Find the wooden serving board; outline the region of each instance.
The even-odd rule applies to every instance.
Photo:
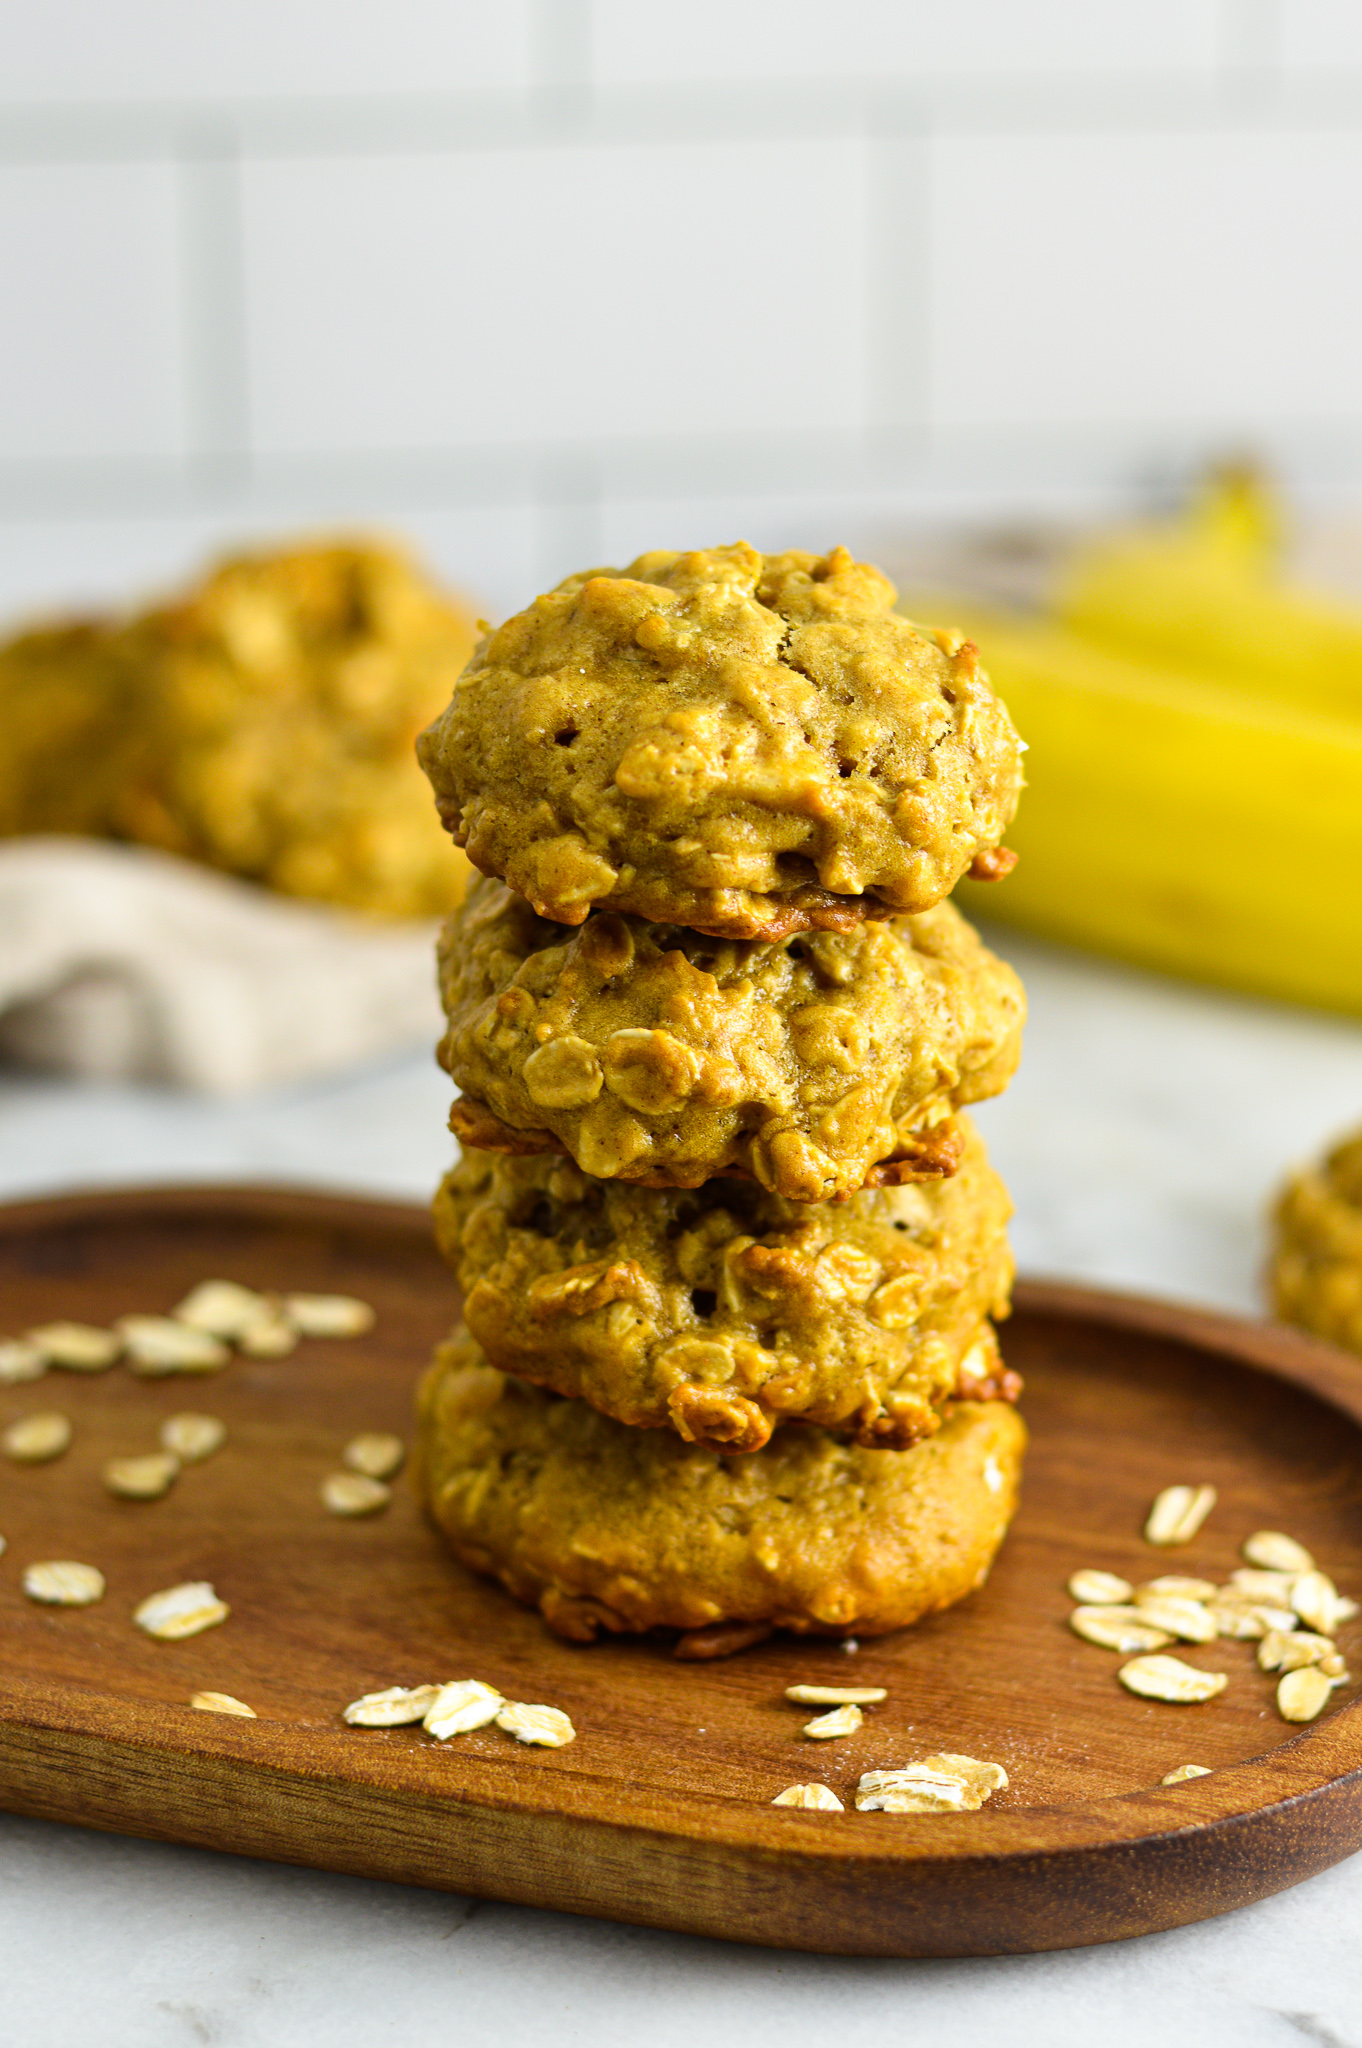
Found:
[[[328,1518],[317,1492],[346,1438],[363,1427],[409,1432],[412,1388],[457,1302],[419,1209],[303,1193],[199,1189],[94,1195],[0,1209],[0,1336],[61,1315],[103,1322],[126,1310],[166,1310],[199,1278],[361,1294],[379,1310],[370,1338],[305,1344],[288,1360],[157,1382],[59,1373],[0,1393],[0,1424],[35,1408],[62,1407],[76,1423],[73,1449],[50,1466],[0,1470],[0,1803],[16,1813],[755,1943],[830,1952],[939,1956],[1050,1949],[1120,1938],[1220,1913],[1298,1882],[1362,1847],[1362,1709],[1350,1688],[1310,1727],[1283,1724],[1249,1644],[1222,1642],[1182,1653],[1231,1677],[1218,1701],[1185,1709],[1131,1698],[1116,1683],[1117,1658],[1072,1636],[1065,1580],[1081,1564],[1142,1578],[1172,1569],[1227,1577],[1244,1536],[1264,1525],[1296,1534],[1347,1592],[1362,1593],[1362,1368],[1279,1328],[1044,1283],[1021,1287],[1005,1351],[1025,1376],[1032,1443],[1020,1517],[986,1588],[956,1610],[855,1652],[784,1637],[723,1664],[678,1664],[661,1641],[563,1645],[505,1595],[450,1563],[401,1482],[389,1513],[366,1523]],[[417,1730],[350,1731],[339,1710],[362,1691],[466,1675],[570,1712],[579,1738],[562,1751],[526,1750],[491,1728],[440,1746]],[[791,1781],[822,1778],[848,1803],[859,1774],[945,1748],[1003,1762],[1012,1783],[979,1814],[936,1818],[773,1809],[771,1797]],[[228,1446],[155,1504],[115,1502],[99,1484],[106,1456],[153,1447],[158,1420],[180,1408],[207,1409],[228,1423]],[[232,1607],[226,1625],[182,1644],[151,1641],[129,1619],[143,1595],[187,1578],[209,1578]],[[781,1692],[795,1680],[884,1684],[891,1695],[853,1738],[815,1745]],[[1179,1481],[1215,1483],[1220,1506],[1187,1550],[1152,1551],[1140,1534],[1154,1492]],[[104,1603],[81,1611],[37,1608],[19,1589],[25,1563],[64,1556],[99,1565],[109,1581]],[[254,1722],[192,1711],[198,1688],[234,1693],[258,1710]],[[1213,1774],[1163,1790],[1162,1774],[1190,1760]]]

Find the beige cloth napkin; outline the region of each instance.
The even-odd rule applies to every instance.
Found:
[[[138,847],[56,837],[0,841],[0,1058],[89,1078],[164,1082],[221,1095],[330,1072],[398,1048],[434,1044],[442,1026],[434,979],[434,923],[378,924],[330,907],[289,900],[174,857]]]

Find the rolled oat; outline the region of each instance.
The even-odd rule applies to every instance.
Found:
[[[372,1515],[387,1507],[392,1497],[391,1488],[383,1482],[354,1472],[337,1472],[327,1476],[322,1485],[321,1496],[324,1505],[331,1514],[346,1518],[357,1518]]]
[[[1178,1704],[1202,1703],[1223,1691],[1227,1683],[1227,1674],[1204,1671],[1191,1666],[1172,1656],[1152,1655],[1139,1657],[1119,1668],[1118,1677],[1126,1688],[1142,1697]]]
[[[440,1740],[447,1740],[456,1735],[478,1729],[495,1719],[505,1703],[503,1695],[479,1680],[451,1681],[439,1687],[421,1719],[426,1731]]]
[[[61,1560],[33,1563],[25,1569],[22,1579],[23,1590],[29,1599],[45,1604],[83,1606],[98,1603],[105,1595],[105,1580],[98,1568],[78,1562]]]
[[[1328,1701],[1332,1688],[1331,1678],[1316,1665],[1286,1671],[1278,1684],[1276,1698],[1278,1713],[1289,1722],[1306,1722],[1316,1718]]]
[[[496,1715],[496,1725],[522,1743],[556,1748],[565,1746],[575,1739],[576,1731],[568,1715],[560,1710],[548,1706],[513,1702],[507,1702]]]
[[[434,1705],[442,1689],[437,1686],[429,1684],[411,1688],[395,1687],[363,1696],[349,1704],[343,1711],[343,1718],[349,1725],[370,1728],[381,1728],[408,1725],[423,1721]]]
[[[1078,1603],[1085,1606],[1108,1607],[1129,1604],[1133,1597],[1133,1589],[1130,1583],[1117,1575],[1096,1569],[1086,1568],[1074,1573],[1068,1582],[1067,1592]]]
[[[807,1810],[844,1811],[843,1803],[829,1787],[820,1783],[804,1783],[788,1786],[771,1801],[773,1806],[789,1807]]]
[[[1144,1530],[1146,1541],[1159,1546],[1175,1546],[1190,1542],[1199,1531],[1216,1502],[1217,1494],[1213,1486],[1176,1485],[1165,1489],[1155,1498]]]
[[[69,1448],[73,1434],[72,1424],[65,1415],[55,1411],[42,1411],[20,1418],[8,1426],[0,1437],[0,1447],[9,1458],[20,1463],[38,1463],[47,1462],[61,1455]]]
[[[110,1459],[103,1467],[103,1481],[108,1491],[119,1497],[140,1500],[152,1500],[164,1496],[175,1482],[180,1469],[179,1460],[167,1451]]]
[[[147,1633],[161,1640],[172,1641],[187,1639],[225,1621],[230,1611],[209,1582],[185,1582],[146,1597],[134,1611],[133,1621]]]
[[[853,1733],[861,1727],[864,1718],[860,1707],[854,1703],[844,1705],[806,1723],[802,1731],[805,1736],[818,1740],[836,1739]]]

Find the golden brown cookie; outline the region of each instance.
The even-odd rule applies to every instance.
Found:
[[[701,552],[644,554],[626,570],[593,570],[570,577],[481,643],[443,715],[422,738],[419,750],[446,824],[482,871],[504,879],[548,919],[577,925],[597,906],[727,937],[771,939],[812,927],[844,928],[871,910],[923,911],[943,898],[966,870],[999,871],[993,853],[1013,815],[1021,785],[1019,741],[970,644],[920,628],[894,613],[894,586],[844,550],[762,556],[744,543]]]
[[[951,906],[770,943],[714,940],[684,929],[598,912],[576,929],[548,923],[504,885],[479,880],[445,927],[439,953],[440,985],[449,1023],[438,1057],[470,1102],[455,1111],[455,1128],[466,1141],[519,1152],[561,1148],[589,1174],[661,1186],[695,1186],[713,1174],[738,1171],[791,1199],[817,1202],[840,1198],[865,1185],[875,1165],[893,1160],[916,1173],[924,1136],[960,1105],[1001,1092],[1017,1066],[1024,1009],[1022,985]],[[504,1131],[469,1122],[485,1110]]]
[[[786,1428],[753,1457],[730,1457],[684,1443],[670,1432],[630,1430],[588,1407],[523,1385],[491,1369],[467,1335],[460,1333],[440,1348],[420,1391],[417,1488],[459,1559],[477,1571],[493,1575],[563,1636],[587,1641],[600,1631],[695,1630],[726,1622],[765,1623],[802,1633],[875,1635],[903,1627],[962,1598],[983,1583],[1015,1507],[1026,1430],[1005,1403],[961,1404],[936,1436],[909,1452],[869,1452],[812,1429]]]
[[[0,650],[0,711],[7,735],[0,751],[0,833],[68,832],[126,838],[195,859],[283,892],[387,916],[439,916],[460,902],[470,869],[444,833],[414,755],[415,736],[446,700],[475,639],[472,621],[392,549],[367,543],[334,542],[250,555],[225,563],[188,596],[127,621],[78,624],[23,635]]]
[[[793,1418],[845,1432],[867,1447],[905,1448],[931,1433],[964,1374],[975,1390],[1001,1373],[989,1315],[1006,1315],[1013,1264],[1005,1232],[1011,1202],[976,1133],[965,1124],[966,1150],[959,1174],[928,1186],[861,1192],[842,1205],[790,1204],[752,1183],[716,1178],[697,1191],[641,1190],[590,1178],[558,1158],[496,1159],[470,1152],[445,1181],[434,1205],[437,1242],[460,1279],[467,1325],[496,1367],[595,1406],[624,1424],[671,1429],[710,1448],[756,1452],[780,1421]]]
[[[225,563],[185,599],[141,615],[121,635],[121,653],[137,674],[149,739],[144,772],[123,799],[118,823],[127,836],[203,861],[281,891],[387,916],[439,915],[461,899],[467,869],[451,861],[414,754],[415,736],[447,695],[474,642],[472,622],[394,549],[348,540],[249,555]]]
[[[1362,1131],[1340,1142],[1320,1166],[1307,1169],[1289,1182],[1276,1209],[1277,1242],[1272,1273],[1273,1306],[1279,1317],[1362,1354]]]

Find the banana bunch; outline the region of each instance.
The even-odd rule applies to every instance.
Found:
[[[1285,582],[1279,574],[1276,507],[1251,477],[1222,477],[1176,526],[1118,537],[1086,550],[1068,565],[1048,614],[1022,618],[959,603],[953,607],[1028,743],[1028,796],[1009,838],[1020,864],[1003,885],[963,885],[957,896],[968,911],[1160,969],[1268,996],[1362,1013],[1362,614]]]

